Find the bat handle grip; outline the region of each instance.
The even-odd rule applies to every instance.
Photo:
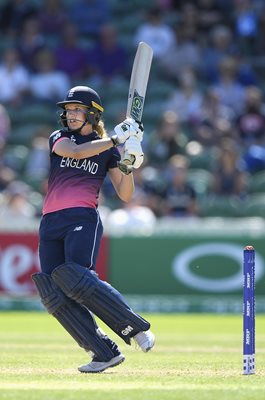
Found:
[[[126,165],[132,165],[135,159],[135,157],[127,152],[125,152],[122,160],[122,163]]]

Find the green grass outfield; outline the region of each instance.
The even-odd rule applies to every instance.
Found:
[[[242,376],[242,317],[238,315],[172,314],[156,314],[144,315],[150,320],[157,339],[155,349],[146,355],[134,346],[128,347],[114,334],[127,360],[119,366],[99,374],[80,374],[77,370],[77,366],[89,361],[88,355],[76,345],[54,318],[43,312],[1,312],[0,317],[0,400],[58,400],[170,400],[232,400],[264,400],[265,393],[265,315],[258,315],[256,323],[256,366],[257,370],[256,375]]]

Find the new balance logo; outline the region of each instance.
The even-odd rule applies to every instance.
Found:
[[[122,335],[127,336],[131,331],[132,333],[133,329],[129,324],[125,329],[121,331]]]
[[[83,226],[79,226],[75,227],[74,231],[78,231],[82,230]]]

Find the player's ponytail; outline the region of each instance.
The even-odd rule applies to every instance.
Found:
[[[104,124],[104,123],[101,119],[96,126],[95,124],[93,127],[93,129],[97,131],[98,135],[102,138],[104,138],[108,137]]]

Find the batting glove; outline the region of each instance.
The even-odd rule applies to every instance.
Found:
[[[144,158],[144,154],[139,140],[137,136],[132,136],[126,141],[125,145],[125,149],[124,147],[125,153],[123,154],[127,154],[131,156],[131,163],[133,167],[133,168],[137,169],[142,165]]]
[[[121,123],[115,126],[114,131],[116,135],[112,136],[112,139],[115,144],[116,141],[116,145],[119,145],[125,143],[125,142],[129,137],[134,136],[138,138],[139,142],[141,142],[143,138],[144,129],[142,124],[138,122],[131,118],[127,118]]]

